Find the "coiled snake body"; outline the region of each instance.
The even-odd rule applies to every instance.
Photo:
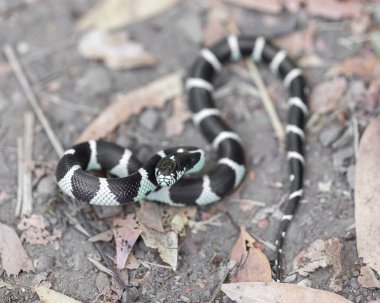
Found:
[[[245,156],[241,138],[220,117],[221,113],[215,106],[212,94],[214,90],[212,83],[213,79],[221,70],[224,63],[237,61],[244,57],[251,57],[256,63],[265,62],[273,73],[280,76],[289,92],[288,104],[289,108],[286,130],[287,138],[286,146],[289,169],[290,194],[283,210],[284,214],[282,218],[276,242],[277,256],[274,262],[278,280],[280,279],[282,247],[288,226],[292,219],[303,193],[304,139],[304,128],[308,113],[306,102],[306,85],[302,72],[288,57],[286,52],[277,48],[263,38],[231,35],[209,49],[202,49],[193,65],[185,84],[189,97],[189,106],[193,113],[193,122],[212,145],[218,156],[217,165],[206,175],[195,178],[181,178],[184,174],[197,172],[202,168],[205,161],[203,151],[195,147],[179,147],[161,151],[154,155],[144,167],[130,151],[112,143],[101,141],[91,141],[77,145],[67,150],[58,163],[56,174],[58,184],[65,193],[74,198],[95,205],[118,205],[145,199],[157,201],[177,206],[192,205],[206,205],[220,200],[239,186],[245,174]],[[104,169],[118,178],[100,178],[86,173],[85,170]]]

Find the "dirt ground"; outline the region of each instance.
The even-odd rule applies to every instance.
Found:
[[[188,68],[200,49],[208,8],[200,1],[184,1],[156,17],[130,25],[125,29],[133,39],[143,44],[157,59],[156,67],[126,71],[112,71],[99,62],[84,59],[78,54],[77,45],[80,36],[75,29],[75,22],[96,3],[92,0],[11,1],[0,0],[0,45],[10,44],[15,48],[33,88],[41,99],[41,105],[55,133],[65,147],[70,147],[89,122],[113,100],[116,93],[129,91],[170,72]],[[265,206],[243,209],[234,195],[215,205],[198,210],[197,220],[201,220],[203,214],[220,214],[218,226],[209,226],[203,231],[192,233],[190,229],[179,240],[179,261],[177,270],[154,266],[128,270],[129,286],[122,296],[122,302],[208,302],[215,296],[214,302],[233,302],[219,290],[231,249],[239,232],[238,226],[243,225],[259,239],[273,243],[280,217],[278,206],[287,194],[287,168],[284,150],[279,148],[270,123],[259,99],[232,87],[232,83],[251,81],[240,65],[225,70],[217,81],[219,87],[231,87],[230,95],[218,98],[217,103],[243,140],[248,156],[249,170],[256,174],[239,193],[239,198],[265,202]],[[294,257],[315,240],[336,237],[343,246],[341,257],[343,270],[338,274],[343,288],[339,293],[353,302],[368,302],[380,297],[380,291],[362,288],[357,279],[361,262],[357,256],[354,225],[353,174],[355,167],[353,140],[351,119],[343,120],[335,112],[321,116],[308,127],[306,145],[307,163],[304,200],[289,231],[284,249],[286,273],[291,272]],[[57,157],[41,125],[36,121],[33,156],[42,175],[33,174],[34,214],[42,214],[51,231],[55,227],[63,231],[62,238],[47,245],[23,245],[34,263],[36,273],[21,273],[17,278],[9,277],[2,271],[2,279],[12,285],[12,289],[0,288],[0,302],[40,302],[32,287],[33,281],[38,273],[51,283],[53,289],[84,302],[92,302],[99,293],[95,281],[99,271],[88,261],[87,256],[100,257],[98,250],[70,223],[66,213],[86,220],[93,235],[110,227],[110,217],[120,213],[133,213],[136,205],[110,209],[66,202],[62,199],[56,186],[53,167],[57,162]],[[17,230],[18,219],[14,215],[17,191],[17,151],[16,138],[23,133],[22,119],[24,112],[31,109],[4,55],[0,55],[0,189],[10,196],[0,202],[0,221]],[[212,158],[211,149],[196,129],[188,122],[183,134],[172,138],[165,138],[164,122],[170,114],[172,105],[169,101],[163,110],[148,109],[119,127],[109,139],[131,148],[142,161],[169,143],[173,146],[190,142],[205,148]],[[232,13],[239,16],[238,24],[242,33],[272,37],[292,33],[306,26],[305,13],[269,15],[228,5]],[[339,38],[351,35],[344,20],[331,22],[315,19],[319,39],[324,41],[325,49],[320,55],[326,65],[305,69],[310,88],[321,82],[328,67],[348,56],[357,53],[360,46],[344,47],[337,42]],[[276,98],[275,103],[282,121],[286,121],[286,93],[277,79],[265,67],[260,67],[264,79]],[[333,270],[329,267],[313,272],[306,278],[294,274],[289,278],[293,284],[305,279],[304,283],[315,288],[328,290]],[[132,251],[139,260],[162,264],[159,254],[139,240]],[[59,82],[58,96],[63,100],[85,106],[85,110],[54,103],[46,94],[50,84]],[[360,131],[379,110],[376,104],[374,111],[361,113],[358,119]],[[266,247],[266,255],[271,259],[275,253]]]

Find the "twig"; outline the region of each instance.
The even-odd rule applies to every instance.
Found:
[[[18,181],[17,200],[15,214],[16,217],[20,216],[22,202],[23,190],[23,178],[24,174],[23,155],[23,141],[21,137],[17,137],[17,154],[18,174]]]
[[[65,100],[58,96],[41,91],[39,92],[43,94],[43,95],[47,97],[48,101],[63,107],[70,110],[77,111],[85,113],[93,114],[97,114],[99,113],[99,109],[79,104],[78,104]]]
[[[79,222],[73,217],[69,214],[69,213],[65,212],[64,213],[68,218],[74,226],[77,231],[78,231],[87,237],[91,238],[91,236]]]
[[[256,65],[251,60],[247,59],[245,62],[249,70],[253,80],[254,81],[261,96],[262,101],[265,109],[266,110],[277,138],[281,147],[284,143],[285,134],[284,129],[278,116],[275,108],[271,99]],[[239,31],[236,25],[231,22],[228,27],[230,32],[238,35]]]
[[[32,185],[32,160],[33,140],[34,118],[33,114],[30,112],[26,112],[24,115],[24,126],[23,143],[22,145],[23,149],[22,153],[23,157],[23,188],[20,216],[28,216],[32,214],[33,208]]]
[[[239,203],[255,205],[261,207],[265,207],[266,205],[266,203],[264,202],[254,200],[246,199],[235,199],[234,201],[238,202]]]
[[[59,157],[63,154],[64,150],[60,142],[54,133],[38,102],[36,97],[24,73],[12,47],[8,44],[6,44],[3,49],[6,56],[24,92],[38,119],[42,125],[48,137],[56,152]]]
[[[95,267],[101,271],[106,273],[115,278],[115,276],[114,272],[109,269],[103,265],[98,261],[90,257],[87,257],[89,261],[95,265]]]
[[[220,280],[212,295],[210,300],[207,302],[212,303],[214,302],[216,297],[220,291],[221,287],[230,271],[235,267],[236,263],[236,261],[232,260],[230,260],[226,265],[221,272],[220,276]]]
[[[266,241],[259,237],[250,230],[248,231],[250,235],[254,237],[254,238],[263,244],[268,248],[273,251],[277,250],[276,249],[275,245],[274,245],[268,241]]]
[[[355,159],[357,160],[359,156],[359,136],[358,123],[356,115],[355,109],[351,107],[351,118],[353,129],[354,145],[354,149]]]
[[[146,261],[144,261],[140,260],[141,264],[146,267],[149,268],[151,267],[149,266],[162,267],[160,268],[172,269],[172,267],[170,266],[163,265],[159,264]]]

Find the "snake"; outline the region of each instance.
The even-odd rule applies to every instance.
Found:
[[[201,174],[205,163],[205,152],[197,147],[189,146],[179,146],[158,151],[143,165],[131,151],[114,143],[100,140],[92,140],[78,144],[66,150],[57,165],[56,174],[57,183],[62,191],[69,196],[92,205],[115,206],[136,202],[142,199],[160,202],[175,206],[186,206],[191,205],[204,206],[221,200],[240,186],[246,174],[246,158],[241,137],[228,125],[221,112],[215,105],[213,95],[214,89],[213,80],[221,71],[224,64],[236,62],[242,59],[251,60],[255,63],[264,63],[274,75],[281,79],[284,87],[288,90],[288,115],[285,129],[286,139],[286,154],[289,170],[289,194],[282,208],[283,214],[276,237],[276,256],[273,263],[275,280],[281,282],[283,250],[282,250],[287,230],[303,195],[303,180],[305,160],[304,153],[305,134],[304,129],[309,113],[307,104],[308,88],[302,71],[289,57],[287,52],[277,47],[262,36],[255,37],[243,35],[229,35],[210,47],[201,49],[192,66],[185,81],[185,89],[188,95],[188,105],[192,113],[192,122],[208,141],[217,155],[217,162],[205,173]],[[101,170],[109,172],[109,177],[99,177],[87,172],[92,170]]]

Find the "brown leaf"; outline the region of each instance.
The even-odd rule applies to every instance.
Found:
[[[120,124],[128,120],[128,118],[139,113],[146,107],[155,108],[162,108],[167,100],[181,95],[183,91],[181,73],[177,72],[162,77],[144,86],[135,89],[125,94],[119,94],[114,102],[105,109],[82,133],[79,137],[76,142],[84,142],[93,139],[99,139],[104,137],[110,133]]]
[[[363,7],[359,1],[351,0],[342,1],[336,0],[306,0],[307,8],[308,13],[312,16],[316,17],[320,17],[332,20],[339,20],[345,18],[354,18],[359,16]]]
[[[42,216],[33,214],[28,218],[24,218],[20,221],[18,225],[18,229],[25,231],[20,236],[21,240],[33,245],[46,245],[62,237],[62,231],[54,228],[52,233],[45,229],[45,225],[44,220]]]
[[[351,57],[344,60],[331,68],[326,74],[329,78],[337,75],[356,76],[361,77],[367,84],[372,79],[380,76],[380,60],[372,53],[364,53],[355,57]]]
[[[379,288],[380,290],[380,281],[376,279],[376,277],[372,269],[368,266],[363,266],[360,270],[360,276],[358,277],[358,281],[363,287],[368,288]]]
[[[237,265],[237,270],[234,276],[231,277],[231,282],[267,282],[272,281],[272,277],[271,268],[269,262],[267,258],[261,249],[257,248],[256,242],[247,232],[244,227],[241,227],[240,234],[232,249],[230,259],[236,261]]]
[[[325,268],[332,265],[334,273],[330,282],[330,287],[335,290],[338,291],[341,287],[340,283],[338,283],[337,278],[340,273],[342,269],[340,252],[343,246],[337,238],[332,238],[325,241],[319,239],[310,244],[308,248],[297,255],[293,262],[293,270],[297,272],[303,276],[308,276],[312,272],[321,267]]]
[[[106,242],[110,241],[113,237],[114,234],[112,229],[110,229],[96,235],[89,238],[88,241],[93,242],[102,241]]]
[[[134,255],[135,254],[130,253],[127,260],[125,268],[130,269],[135,269],[139,268],[139,267],[141,263]]]
[[[380,167],[380,117],[377,118],[371,122],[365,131],[361,139],[359,152],[359,156],[356,167],[355,184],[355,220],[357,244],[358,255],[363,258],[363,262],[375,270],[380,274],[380,222],[379,218],[380,214],[380,188],[378,184]]]
[[[71,298],[58,292],[42,286],[36,286],[34,289],[39,297],[43,303],[81,303],[81,302]]]
[[[347,88],[347,80],[342,77],[338,77],[319,84],[313,88],[310,98],[310,104],[312,111],[319,114],[324,114],[336,110],[339,106],[343,99],[343,96]]]
[[[217,1],[210,1],[210,9],[208,15],[206,26],[203,29],[203,41],[205,46],[211,46],[222,38],[229,34],[226,25],[230,20],[230,16],[226,7],[221,2]]]
[[[304,41],[305,43],[304,36],[305,36],[304,31],[296,31],[287,35],[274,39],[274,42],[276,46],[287,51],[290,57],[295,58],[300,57],[304,50]]]
[[[21,270],[25,272],[35,271],[34,269],[32,261],[27,254],[22,245],[21,241],[14,230],[10,227],[4,224],[0,223],[0,252],[2,263],[2,268],[10,275],[17,275]]]
[[[135,69],[135,68],[151,66],[155,64],[155,60],[151,54],[145,50],[143,46],[136,42],[129,40],[127,36],[124,32],[115,33],[111,33],[101,30],[93,30],[82,37],[79,43],[78,48],[79,53],[85,58],[104,61],[105,65],[111,69],[122,70]]]
[[[221,289],[230,299],[234,300],[238,303],[274,303],[272,302],[281,303],[316,303],[314,302],[323,303],[350,303],[350,301],[336,294],[321,290],[314,289],[299,285],[293,284],[266,282],[239,282],[241,283],[225,284],[222,285]]]
[[[165,125],[166,135],[168,137],[176,136],[182,134],[185,128],[185,124],[191,116],[191,112],[188,109],[184,100],[183,96],[179,96],[173,100],[173,110],[171,115],[167,120]]]
[[[223,0],[226,2],[246,8],[259,11],[270,13],[277,14],[281,12],[283,8],[283,4],[281,0],[264,0],[266,1],[258,0]]]
[[[114,29],[122,27],[134,22],[140,21],[149,18],[162,12],[179,2],[178,0],[137,0],[102,0],[78,21],[77,28],[80,30],[85,30],[94,27],[104,29]]]
[[[157,249],[163,261],[167,263],[172,267],[174,271],[176,271],[178,259],[178,236],[175,232],[171,231],[165,233],[161,233],[147,227],[140,223],[140,227],[142,231],[141,235],[146,245],[149,247]]]
[[[113,229],[115,239],[116,247],[116,264],[118,269],[123,269],[125,266],[129,255],[135,243],[139,237],[141,233],[138,223],[135,218],[135,214],[129,214],[123,219],[119,218],[114,220],[113,223],[114,228]]]
[[[139,222],[152,229],[156,230],[160,232],[164,232],[164,229],[161,216],[161,210],[160,206],[156,203],[141,201],[140,203],[140,207],[137,212],[137,216],[139,220]]]

